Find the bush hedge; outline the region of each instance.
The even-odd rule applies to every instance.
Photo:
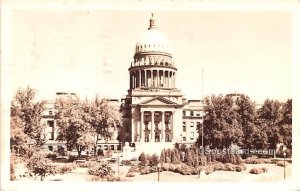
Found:
[[[283,167],[287,165],[287,162],[284,163],[284,161],[277,161],[276,164],[278,166]]]
[[[88,173],[91,175],[97,176],[103,179],[104,178],[110,178],[110,176],[113,176],[115,172],[112,169],[110,165],[106,162],[98,162],[96,163],[92,166],[88,168]]]
[[[261,167],[263,168],[254,168],[249,171],[251,174],[258,174],[265,173],[269,170],[265,167]]]
[[[271,159],[257,158],[248,158],[244,160],[244,163],[249,164],[271,164],[272,162],[272,160]]]
[[[28,161],[26,165],[29,171],[28,173],[30,178],[31,177],[35,176],[36,177],[40,176],[40,180],[43,181],[46,176],[51,175],[55,175],[58,171],[58,167],[54,165],[52,165],[52,162],[44,156],[47,155],[43,152],[35,152]]]

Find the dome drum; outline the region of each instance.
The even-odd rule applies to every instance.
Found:
[[[170,56],[152,55],[142,55],[144,56],[139,55],[134,57],[134,61],[131,63],[131,67],[142,66],[162,66],[176,68],[175,65]]]

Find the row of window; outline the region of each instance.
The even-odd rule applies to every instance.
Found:
[[[161,47],[159,46],[164,47],[164,44],[159,45],[161,44],[157,44],[156,43],[157,47]],[[140,48],[141,49],[144,47],[141,45],[136,47],[138,50]],[[147,46],[145,43],[144,48],[147,48]],[[149,43],[148,47],[152,46],[150,44]],[[153,44],[153,47],[155,47],[155,44]]]
[[[194,111],[193,110],[189,111],[189,113],[191,115],[188,115],[188,111],[183,111],[183,116],[194,116],[200,117],[200,111]]]
[[[190,140],[190,141],[194,141],[195,140],[194,133],[195,132],[190,132],[190,138],[189,136]],[[182,138],[182,141],[187,141],[186,137],[184,135]]]
[[[189,126],[190,128],[194,128],[195,122],[191,121]],[[183,122],[183,132],[186,132],[186,122]],[[199,128],[201,127],[201,123],[200,122],[196,122],[196,127]]]

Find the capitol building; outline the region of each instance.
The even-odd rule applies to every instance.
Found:
[[[146,153],[158,153],[165,148],[174,148],[176,143],[189,145],[193,144],[197,141],[202,122],[202,104],[201,100],[187,100],[183,95],[181,91],[176,85],[176,78],[178,70],[172,56],[168,42],[164,35],[160,31],[153,13],[149,21],[149,27],[141,36],[136,44],[133,60],[129,66],[129,88],[126,96],[119,101],[119,99],[112,99],[108,101],[116,107],[120,107],[123,115],[123,126],[118,129],[112,129],[114,136],[109,140],[98,140],[97,150],[101,149],[105,150],[109,149],[114,150],[120,150],[128,141],[137,153],[145,152]],[[56,127],[54,116],[54,101],[49,101],[46,105],[46,109],[43,120],[47,125],[47,136],[49,140],[45,145],[50,150],[55,150],[59,147],[64,147],[64,143],[60,143],[56,141],[58,127]],[[64,96],[60,92],[58,96]]]
[[[136,43],[134,57],[128,70],[130,77],[128,94],[123,101],[124,123],[124,130],[121,141],[126,143],[126,141],[135,143],[136,151],[142,151],[157,152],[164,148],[173,148],[176,143],[194,144],[198,137],[198,131],[201,124],[202,108],[200,100],[186,100],[176,85],[177,68],[175,63],[172,58],[168,41],[165,37],[159,30],[156,19],[152,14],[149,23],[148,29],[144,32]]]

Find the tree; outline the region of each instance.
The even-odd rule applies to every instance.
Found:
[[[286,103],[283,104],[281,114],[282,112],[282,119],[280,122],[280,128],[279,132],[281,136],[281,140],[287,147],[291,149],[292,137],[292,99],[288,99]]]
[[[257,138],[255,134],[255,133],[259,133],[258,132],[256,128],[255,123],[257,119],[257,115],[254,102],[252,102],[248,96],[242,94],[241,96],[237,98],[235,102],[236,106],[237,116],[238,114],[238,120],[242,128],[243,134],[243,147],[246,148],[252,149],[256,147],[255,143],[258,141],[254,138]]]
[[[26,89],[19,89],[16,94],[14,99],[11,104],[10,125],[11,123],[11,137],[10,139],[11,143],[11,147],[18,150],[23,147],[24,149],[24,144],[31,144],[37,147],[41,147],[46,141],[45,129],[46,125],[41,123],[42,118],[44,109],[44,101],[38,102],[34,101],[37,91],[28,86]]]
[[[66,141],[67,148],[70,150],[76,149],[78,153],[78,156],[81,156],[81,153],[85,148],[94,143],[94,138],[89,123],[85,121],[85,116],[83,108],[83,104],[80,100],[78,96],[74,95],[68,95],[70,96],[62,97],[58,98],[55,103],[55,107],[57,111],[55,117],[56,123],[58,127],[58,133],[57,140],[62,141]]]
[[[242,137],[243,133],[238,119],[238,115],[235,109],[234,101],[233,101],[232,97],[228,96],[221,96],[223,95],[217,96],[213,95],[213,96],[204,98],[204,110],[205,114],[204,123],[204,144],[215,148],[228,148],[231,144],[235,144],[242,145]],[[201,142],[200,138],[197,143]],[[200,136],[201,138],[201,132],[199,132]]]
[[[87,117],[86,116],[86,121],[90,124],[92,131],[97,135],[95,145],[97,145],[97,141],[101,138],[105,140],[109,140],[113,135],[113,133],[117,133],[118,129],[118,127],[120,127],[122,123],[122,117],[121,113],[118,109],[118,108],[114,106],[109,104],[109,100],[107,99],[100,99],[99,99],[98,95],[94,101],[90,103],[86,103],[85,106],[84,111]]]
[[[262,127],[261,131],[264,131],[268,136],[268,147],[271,149],[276,149],[276,145],[278,142],[282,142],[280,132],[280,123],[282,120],[282,113],[281,108],[282,110],[282,105],[279,101],[267,99],[259,110],[258,113],[259,117],[259,121],[260,127]]]

